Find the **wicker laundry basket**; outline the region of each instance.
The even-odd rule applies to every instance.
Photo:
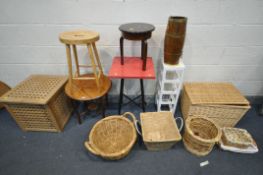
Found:
[[[8,85],[1,81],[0,82],[0,97],[11,89]],[[4,107],[4,105],[0,103],[0,109]]]
[[[68,120],[71,115],[72,110],[73,110],[70,99],[65,95],[64,90],[64,86],[67,81],[67,76],[43,75],[32,75],[11,90],[6,93],[0,98],[0,102],[4,103],[14,119],[21,129],[25,131],[41,131],[58,132],[62,131]]]
[[[123,158],[128,155],[134,144],[137,138],[137,133],[135,127],[137,121],[135,117],[132,113],[127,112],[120,116],[110,116],[103,119],[99,121],[95,124],[90,132],[88,140],[84,144],[89,151],[95,155],[100,156],[105,159],[113,160],[117,160]],[[133,122],[126,118],[129,116],[132,118]]]
[[[195,116],[197,117],[200,116],[211,118],[219,127],[234,127],[250,108],[249,102],[245,99],[237,89],[230,83],[185,83],[184,86],[181,101],[181,108],[183,115],[184,119],[187,119],[188,117]]]
[[[210,153],[212,150],[215,143],[219,141],[221,137],[221,131],[219,127],[211,120],[207,118],[203,117],[190,117],[186,119],[185,124],[185,130],[183,138],[183,142],[185,146],[186,149],[193,154],[197,155],[198,156],[204,156]]]
[[[142,135],[144,143],[145,144],[147,149],[151,151],[157,151],[169,149],[182,139],[180,132],[178,131],[181,130],[183,125],[183,121],[181,117],[176,119],[181,119],[181,124],[180,129],[178,129],[172,112],[166,111],[168,112],[151,112],[141,113],[140,116],[141,121]]]

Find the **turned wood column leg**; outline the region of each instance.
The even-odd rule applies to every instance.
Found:
[[[124,63],[124,58],[123,47],[123,43],[124,39],[122,36],[120,39],[120,49],[121,61],[121,65],[125,64]]]
[[[146,70],[147,55],[147,49],[148,45],[146,40],[143,40],[142,43],[142,52],[141,56],[142,54],[143,65],[142,70]]]

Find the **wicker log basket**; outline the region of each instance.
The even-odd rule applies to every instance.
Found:
[[[110,116],[103,119],[99,121],[95,124],[90,132],[89,136],[89,140],[85,141],[84,145],[90,152],[105,159],[113,160],[117,160],[125,157],[129,153],[135,142],[137,138],[137,133],[135,127],[137,121],[134,115],[130,112],[126,112],[121,116]],[[126,118],[129,116],[132,118],[133,122]]]
[[[221,131],[219,127],[211,120],[207,118],[201,117],[190,117],[186,119],[185,124],[185,132],[183,137],[183,141],[186,149],[190,152],[198,156],[204,156],[210,153],[212,150],[215,143],[219,141],[221,137]]]
[[[172,147],[178,142],[182,139],[180,132],[183,127],[183,119],[179,117],[178,118],[174,118],[173,113],[169,111],[164,111],[160,112],[145,112],[140,114],[142,133],[143,140],[146,147],[149,151],[158,151],[170,149]],[[179,130],[175,121],[175,120],[180,119],[181,123]]]

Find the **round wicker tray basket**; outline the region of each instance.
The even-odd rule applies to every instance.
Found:
[[[99,121],[95,124],[90,132],[89,136],[89,140],[85,141],[84,145],[89,151],[95,155],[100,156],[105,159],[113,160],[117,160],[127,156],[134,144],[137,138],[137,133],[135,127],[137,121],[135,117],[132,113],[127,112],[120,116],[110,116],[103,119]],[[125,117],[129,116],[133,119],[133,123]]]
[[[221,137],[221,131],[219,127],[211,120],[207,118],[201,117],[190,117],[186,119],[185,124],[185,132],[183,137],[183,141],[186,149],[193,154],[199,156],[204,156],[210,153],[212,150],[215,143],[219,141]]]

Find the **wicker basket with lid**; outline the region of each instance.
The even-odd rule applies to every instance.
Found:
[[[0,102],[4,103],[10,113],[22,130],[27,131],[49,131],[53,132],[62,131],[72,112],[72,107],[69,98],[65,95],[64,90],[64,86],[67,81],[67,77],[63,76],[45,75],[32,75],[14,88],[5,94],[0,98]]]
[[[1,81],[0,82],[0,97],[11,89],[8,85]],[[0,109],[4,107],[4,105],[0,103]]]
[[[250,108],[249,102],[245,99],[243,95],[230,83],[185,83],[184,86],[181,101],[181,107],[184,119],[192,116],[196,116],[196,117],[200,116],[207,117],[213,120],[220,127],[231,127],[235,126],[238,122],[245,114]]]

